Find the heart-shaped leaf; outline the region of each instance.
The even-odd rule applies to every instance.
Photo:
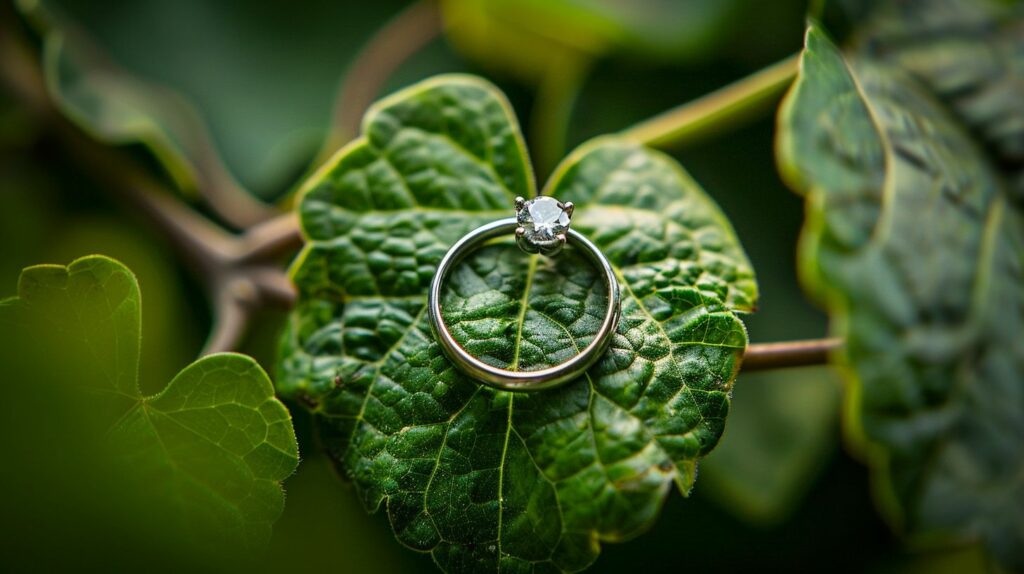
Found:
[[[111,551],[110,539],[127,546],[126,537],[176,556],[183,552],[236,556],[263,548],[284,502],[280,484],[297,466],[297,445],[288,412],[274,396],[272,382],[253,360],[242,355],[222,354],[205,357],[185,368],[157,395],[146,397],[139,392],[140,296],[136,278],[120,262],[92,255],[64,266],[36,266],[23,271],[17,297],[0,302],[0,325],[4,338],[0,353],[6,371],[17,378],[31,376],[32,386],[6,389],[7,403],[19,405],[19,412],[5,416],[4,425],[31,416],[37,424],[8,428],[16,439],[9,446],[18,453],[24,445],[39,445],[22,460],[14,453],[9,479],[25,488],[20,495],[47,489],[42,498],[16,502],[15,509],[28,508],[18,521],[53,515],[44,530],[24,529],[15,536],[28,551],[43,547],[37,533],[63,532],[67,523],[89,516],[90,535]],[[105,537],[92,532],[100,523],[109,529]]]
[[[985,541],[996,556],[1013,568],[1024,568],[1024,529],[1020,520],[1024,489],[1020,468],[1024,460],[1024,349],[1019,338],[1024,329],[1024,218],[1008,198],[1013,171],[997,167],[1010,139],[988,136],[1021,134],[1020,91],[995,83],[1012,72],[979,74],[955,47],[993,50],[985,66],[1009,55],[969,31],[987,17],[989,30],[999,28],[982,3],[935,2],[933,11],[914,5],[922,21],[962,24],[962,34],[924,36],[885,48],[865,38],[869,50],[843,55],[816,25],[809,29],[798,80],[780,115],[779,164],[795,187],[808,195],[808,220],[803,241],[803,268],[809,287],[823,296],[832,316],[834,333],[846,339],[846,355],[854,380],[852,430],[870,439],[879,491],[897,522],[913,533],[944,534]],[[1015,91],[1017,106],[1004,97],[988,97]],[[951,6],[968,13],[950,19]],[[955,104],[950,110],[936,94]]]
[[[606,138],[587,144],[565,161],[545,192],[577,206],[572,225],[592,239],[611,260],[623,291],[623,316],[609,352],[583,377],[555,390],[528,395],[494,391],[461,374],[441,353],[430,332],[425,313],[425,292],[441,257],[458,238],[483,223],[511,215],[515,195],[534,196],[534,184],[516,121],[504,98],[490,84],[465,76],[442,76],[409,88],[377,104],[365,117],[364,136],[347,147],[308,181],[299,208],[308,243],[292,270],[302,296],[282,342],[279,391],[310,406],[319,419],[324,445],[373,511],[384,504],[399,540],[408,546],[431,553],[442,568],[452,572],[510,570],[577,571],[594,561],[601,541],[625,540],[651,525],[673,481],[684,494],[692,487],[698,459],[715,447],[723,429],[731,388],[747,338],[737,313],[751,310],[757,297],[752,271],[726,219],[673,159],[631,143]],[[528,370],[562,362],[593,337],[607,302],[597,271],[570,248],[555,259],[527,256],[507,242],[482,248],[456,268],[444,294],[445,317],[459,341],[478,356],[496,365]]]

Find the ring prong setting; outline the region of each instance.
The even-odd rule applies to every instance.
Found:
[[[518,225],[515,231],[517,242],[522,249],[530,253],[541,253],[545,255],[554,255],[561,251],[564,246],[571,221],[571,216],[574,209],[572,202],[563,203],[549,196],[537,196],[528,200],[516,197],[516,220]]]
[[[516,233],[516,242],[519,248],[526,253],[535,254],[541,251],[541,248],[537,245],[530,242],[526,239],[523,234]]]
[[[550,245],[541,248],[541,253],[547,256],[555,256],[561,252],[567,242],[567,238],[565,234],[558,234],[556,237],[556,242]]]

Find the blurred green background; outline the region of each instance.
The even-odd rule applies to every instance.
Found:
[[[496,1],[448,0],[440,4],[448,28],[389,74],[380,95],[436,73],[459,71],[487,76],[508,93],[523,125],[542,179],[565,151],[593,136],[615,132],[794,54],[801,48],[806,2],[795,0],[620,0]],[[593,572],[685,566],[686,570],[761,571],[826,570],[843,572],[968,571],[981,565],[974,552],[926,553],[903,546],[881,521],[872,502],[866,469],[842,447],[839,429],[842,391],[838,377],[829,368],[810,368],[741,375],[735,387],[733,409],[722,443],[703,464],[691,498],[671,496],[654,530],[629,543],[605,545]],[[291,3],[226,0],[62,0],[52,5],[127,74],[172,91],[190,104],[204,123],[226,166],[241,185],[263,200],[285,203],[296,182],[312,165],[325,137],[342,79],[367,41],[410,4],[404,1]],[[66,263],[84,254],[103,253],[124,262],[138,275],[144,300],[142,378],[144,391],[156,390],[198,354],[211,325],[204,291],[164,237],[136,213],[114,202],[102,187],[81,172],[20,99],[5,91],[0,99],[0,296],[13,295],[20,268],[41,262]],[[796,282],[795,247],[803,213],[802,202],[779,181],[772,156],[774,113],[768,112],[755,122],[672,152],[729,215],[757,271],[762,294],[760,311],[746,320],[753,342],[819,337],[826,333],[825,316],[806,301]],[[433,572],[431,560],[398,546],[383,515],[368,516],[316,447],[305,410],[293,408],[303,461],[297,474],[286,482],[287,506],[260,567],[266,571]],[[284,312],[268,311],[260,315],[242,349],[270,370]]]

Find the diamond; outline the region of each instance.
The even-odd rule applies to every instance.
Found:
[[[525,231],[522,238],[534,245],[541,246],[549,246],[559,242],[559,235],[566,233],[570,223],[570,210],[552,197],[544,196],[539,196],[525,202],[522,207],[517,213],[517,222]]]

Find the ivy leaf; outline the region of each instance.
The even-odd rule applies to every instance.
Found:
[[[728,396],[747,340],[737,313],[751,311],[757,295],[752,270],[726,219],[697,185],[671,158],[628,142],[600,138],[570,155],[548,185],[546,193],[577,204],[573,226],[591,238],[614,264],[623,292],[623,316],[610,350],[585,376],[558,389],[534,394],[499,393],[464,376],[443,357],[431,334],[424,311],[426,290],[440,258],[458,238],[479,225],[510,214],[515,195],[534,196],[534,184],[516,121],[504,98],[493,86],[467,76],[440,76],[378,102],[366,115],[363,137],[348,146],[306,183],[299,210],[308,243],[292,270],[301,298],[282,341],[279,392],[310,406],[320,423],[323,442],[342,472],[352,479],[370,511],[384,507],[401,543],[431,553],[440,567],[451,572],[512,570],[577,571],[595,560],[601,542],[631,538],[651,525],[673,482],[685,495],[693,484],[698,460],[716,446],[729,408]],[[483,359],[508,368],[535,369],[562,362],[596,333],[606,302],[597,272],[571,249],[553,260],[525,255],[507,241],[480,249],[455,270],[443,296],[446,318],[459,342]]]
[[[941,51],[950,58],[930,64],[944,72],[924,82],[898,58],[880,58],[864,51],[843,55],[816,25],[808,30],[799,78],[783,106],[780,118],[779,159],[783,172],[808,198],[808,218],[803,241],[803,270],[809,287],[821,295],[831,312],[834,333],[847,339],[845,358],[854,379],[852,431],[868,439],[879,492],[895,522],[913,534],[983,540],[998,559],[1013,569],[1024,569],[1024,532],[1018,510],[1024,506],[1021,440],[1024,436],[1024,349],[1018,339],[1024,328],[1024,218],[1009,199],[1012,170],[1000,169],[997,147],[975,121],[982,110],[944,105],[993,92],[981,85],[957,95],[931,91],[977,75],[953,51]],[[1020,125],[1020,116],[1005,114],[1006,132]],[[921,58],[938,55],[926,49]],[[999,109],[1003,99],[989,101]]]
[[[27,490],[39,489],[36,481],[51,485],[40,500],[32,499],[26,518],[30,523],[43,506],[59,517],[43,531],[48,533],[79,514],[87,515],[91,524],[105,524],[115,531],[100,543],[110,545],[109,539],[137,537],[170,553],[165,546],[220,556],[258,550],[269,541],[271,525],[284,508],[281,483],[297,466],[297,446],[288,411],[275,398],[270,379],[252,359],[235,353],[206,356],[185,368],[158,394],[144,397],[139,390],[140,294],[134,275],[120,263],[102,256],[89,256],[65,266],[46,265],[27,268],[20,278],[18,296],[0,302],[0,320],[5,340],[0,356],[12,376],[32,376],[31,392],[9,388],[7,396],[17,404],[41,407],[25,416],[48,421],[43,430],[14,429],[18,451],[23,443],[38,445],[17,468],[30,476],[24,479]],[[102,501],[102,515],[87,510]],[[56,483],[45,469],[52,465],[58,478]],[[32,543],[32,529],[19,533]],[[77,479],[68,486],[69,467]]]

